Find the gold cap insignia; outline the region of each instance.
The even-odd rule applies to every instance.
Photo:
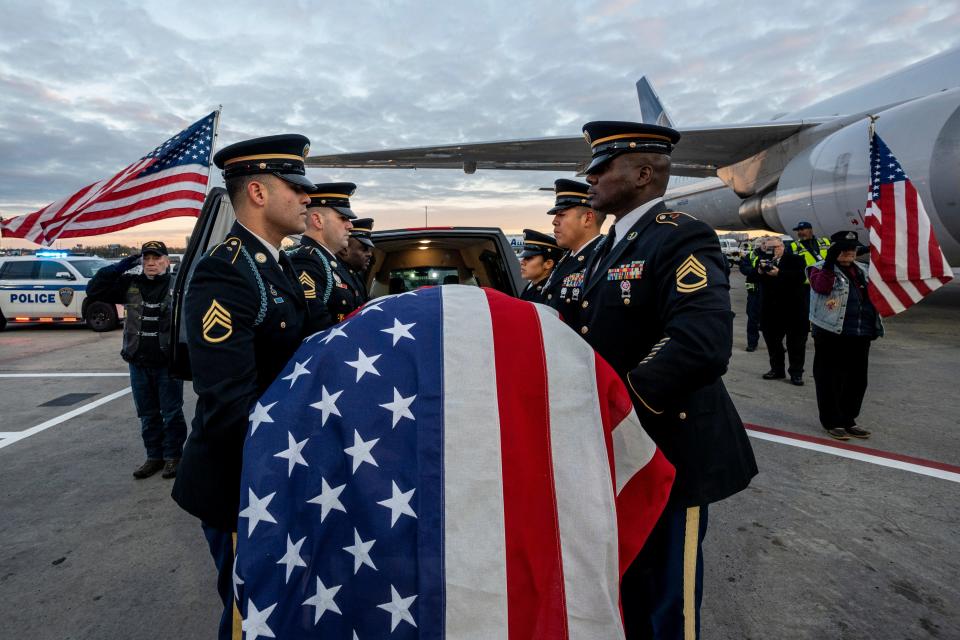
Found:
[[[267,168],[267,164],[264,162],[260,162],[258,166],[261,170],[265,169]]]
[[[685,294],[695,292],[706,287],[708,282],[706,268],[695,256],[691,255],[677,268],[676,275],[676,282],[677,292]]]
[[[592,144],[591,138],[588,132],[584,130],[583,135],[583,136],[587,144]]]
[[[232,323],[231,316],[228,310],[221,305],[215,298],[202,318],[202,333],[204,340],[210,343],[221,343],[232,335]]]
[[[306,158],[308,154],[310,148],[310,144],[306,144],[303,149],[303,153],[302,154],[304,158]]]

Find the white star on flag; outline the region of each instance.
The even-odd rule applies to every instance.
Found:
[[[379,301],[374,303],[370,303],[361,308],[360,314],[361,316],[365,315],[370,311],[384,311],[380,306],[383,302]]]
[[[288,477],[290,477],[295,466],[299,464],[305,466],[309,466],[301,453],[309,438],[305,438],[301,443],[296,441],[292,433],[288,431],[288,449],[276,453],[273,457],[284,458],[288,460]]]
[[[314,606],[315,610],[314,625],[318,623],[322,615],[327,611],[331,611],[337,614],[342,615],[340,610],[334,600],[337,593],[340,589],[342,585],[334,586],[327,589],[319,577],[316,577],[316,586],[317,590],[315,595],[310,597],[302,603],[305,606]]]
[[[258,401],[253,412],[250,413],[249,421],[252,422],[251,435],[255,434],[258,427],[263,423],[273,423],[274,421],[269,415],[270,409],[278,403],[274,402],[266,406],[264,406]]]
[[[346,509],[339,499],[339,495],[344,491],[345,484],[332,488],[330,487],[325,478],[321,478],[321,493],[308,501],[308,503],[319,504],[321,507],[321,514],[320,521],[322,523],[331,510],[337,510],[346,513]]]
[[[312,360],[312,356],[302,363],[296,361],[293,372],[288,375],[283,377],[282,380],[289,380],[291,389],[298,378],[302,375],[308,375],[312,373],[305,366]]]
[[[362,463],[366,462],[374,466],[379,466],[371,453],[372,448],[379,441],[378,437],[365,442],[360,435],[358,430],[355,429],[354,445],[343,450],[344,452],[351,456],[353,460],[352,471],[355,474],[357,470]]]
[[[338,337],[348,337],[347,335],[340,326],[335,326],[330,329],[330,333],[321,340],[322,343],[327,344],[335,338]]]
[[[232,577],[234,600],[239,601],[238,589],[239,585],[243,585],[244,581],[240,578],[236,571],[237,566],[238,562],[238,558],[234,557],[233,561],[232,572]]]
[[[417,595],[415,595],[405,598],[401,598],[399,594],[391,583],[391,601],[377,606],[391,614],[391,633],[395,630],[400,621],[405,621],[415,627],[417,626],[409,610]]]
[[[262,611],[259,611],[253,601],[248,599],[247,604],[247,618],[242,621],[242,631],[246,633],[245,640],[255,640],[261,636],[268,638],[275,638],[275,635],[266,622],[273,610],[277,606],[277,602]]]
[[[413,327],[417,323],[403,324],[396,318],[394,318],[394,324],[392,328],[386,329],[382,329],[381,332],[390,334],[393,338],[393,346],[396,346],[398,342],[401,338],[407,338],[415,341],[415,338],[410,334],[409,329]]]
[[[401,492],[395,481],[392,481],[392,494],[391,498],[380,501],[377,504],[381,505],[391,510],[391,529],[402,514],[417,518],[416,514],[410,506],[409,503],[416,489],[412,489],[406,492]]]
[[[415,421],[414,416],[409,408],[412,403],[416,398],[416,394],[404,399],[395,386],[393,389],[393,401],[378,405],[392,412],[392,427],[396,426],[401,418],[407,418]]]
[[[253,531],[259,522],[277,523],[275,519],[267,510],[267,507],[277,492],[274,492],[261,499],[256,496],[252,489],[248,488],[248,506],[239,513],[239,517],[244,517],[249,519],[248,539],[251,536]]]
[[[356,575],[362,565],[366,565],[376,570],[378,570],[368,553],[377,540],[372,539],[366,542],[362,540],[356,528],[354,528],[354,544],[342,548],[354,557],[354,574]]]
[[[284,564],[286,567],[285,584],[289,582],[290,575],[295,567],[307,567],[300,554],[300,550],[307,537],[302,538],[294,544],[289,534],[287,534],[286,554],[275,564]]]
[[[367,356],[362,349],[358,349],[358,356],[356,361],[345,361],[346,364],[356,369],[356,382],[360,381],[364,374],[369,373],[380,376],[379,371],[374,367],[374,363],[382,356],[379,355]]]
[[[309,405],[313,408],[320,410],[322,413],[321,426],[324,426],[330,414],[342,417],[336,406],[336,402],[342,392],[342,390],[330,395],[325,386],[321,386],[321,401]]]

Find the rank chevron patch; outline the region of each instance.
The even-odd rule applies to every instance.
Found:
[[[685,294],[695,292],[707,286],[707,271],[703,264],[694,256],[690,255],[677,269],[676,274],[676,280],[677,292]]]
[[[316,299],[316,286],[315,282],[307,272],[302,271],[299,277],[299,281],[303,287],[305,299]]]
[[[202,318],[202,334],[205,341],[212,343],[219,343],[229,338],[232,333],[232,320],[229,311],[225,308],[215,299],[214,299]],[[221,332],[214,331],[218,328],[222,331],[222,335],[214,335]]]

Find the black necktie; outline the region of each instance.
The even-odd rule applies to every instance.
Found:
[[[616,229],[615,225],[612,225],[603,243],[603,245],[599,250],[597,258],[594,264],[593,273],[596,273],[596,271],[612,250],[613,247],[616,241]]]
[[[289,282],[296,288],[300,286],[299,281],[296,276],[290,259],[285,252],[281,250],[278,262],[281,269]]]

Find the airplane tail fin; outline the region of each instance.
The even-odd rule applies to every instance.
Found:
[[[636,84],[641,113],[641,118],[643,123],[669,127],[674,128],[673,123],[663,106],[660,100],[646,76],[642,76]]]

